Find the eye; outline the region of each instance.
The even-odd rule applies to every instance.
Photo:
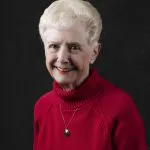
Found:
[[[55,49],[53,50],[59,49],[59,45],[57,44],[52,44],[48,45],[49,50],[50,49]]]
[[[69,44],[69,50],[73,51],[77,51],[80,50],[80,46],[75,44],[71,44],[70,46]]]

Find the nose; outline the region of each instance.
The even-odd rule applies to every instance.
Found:
[[[57,54],[57,62],[62,63],[68,63],[69,62],[70,54],[68,51],[69,50],[65,47],[67,46],[62,46],[59,50],[59,52]]]

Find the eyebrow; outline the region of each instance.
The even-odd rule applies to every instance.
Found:
[[[68,45],[76,45],[80,46],[82,45],[78,42],[67,42]]]
[[[82,46],[82,44],[78,42],[66,42],[67,45],[75,45]],[[48,44],[53,43],[57,44],[61,44],[61,42],[57,41],[59,42],[55,41],[49,41]]]

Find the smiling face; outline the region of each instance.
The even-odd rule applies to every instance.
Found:
[[[68,29],[56,28],[53,27],[49,28],[45,31],[44,38],[45,53],[46,59],[46,66],[50,74],[55,81],[60,84],[61,87],[65,90],[69,90],[73,89],[81,84],[89,74],[89,65],[92,60],[92,59],[96,59],[97,56],[99,51],[98,47],[100,47],[98,45],[94,46],[87,43],[87,34],[85,28],[82,24],[78,22],[75,25]]]

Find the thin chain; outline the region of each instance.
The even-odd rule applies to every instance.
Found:
[[[78,108],[75,109],[72,115],[72,116],[68,122],[67,124],[64,118],[64,116],[62,112],[62,108],[60,104],[60,112],[64,123],[66,130],[67,128],[71,122],[74,117],[75,113],[77,112]]]

